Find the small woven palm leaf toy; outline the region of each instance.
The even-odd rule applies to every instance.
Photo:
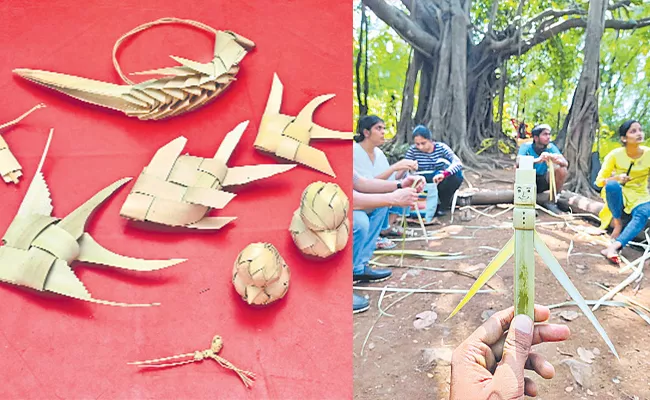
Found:
[[[233,268],[233,284],[240,297],[250,305],[267,305],[284,297],[288,290],[290,278],[290,270],[276,248],[271,243],[251,243],[240,252]]]
[[[343,132],[331,130],[315,124],[312,120],[314,111],[319,105],[332,98],[334,94],[321,95],[310,101],[299,113],[296,117],[280,114],[282,100],[283,84],[275,73],[271,90],[254,145],[258,149],[262,151],[272,153],[276,156],[308,166],[331,176],[336,176],[324,152],[309,145],[311,139],[352,139],[352,132]]]
[[[514,233],[512,237],[489,263],[448,318],[453,317],[502,266],[514,255],[515,264],[514,279],[514,305],[516,315],[525,314],[534,320],[535,286],[535,251],[540,255],[546,265],[595,328],[615,356],[619,357],[613,344],[586,302],[535,228],[535,210],[537,190],[535,182],[535,173],[532,156],[522,156],[517,167],[514,189],[514,202],[513,221]]]
[[[51,132],[35,176],[15,217],[3,238],[4,246],[0,247],[0,281],[27,287],[40,291],[46,291],[94,303],[117,306],[149,306],[158,304],[130,304],[113,302],[94,298],[72,271],[71,264],[76,261],[102,265],[136,271],[152,271],[168,267],[186,261],[182,259],[162,260],[144,260],[126,257],[114,253],[98,244],[85,230],[85,226],[94,211],[130,178],[122,179],[106,187],[62,219],[51,217],[52,209],[50,193],[41,171],[52,136]]]
[[[180,154],[188,140],[181,136],[160,148],[138,178],[133,188],[121,209],[120,214],[127,219],[170,226],[209,230],[220,229],[236,217],[206,217],[211,208],[222,209],[234,198],[235,194],[223,191],[224,187],[241,185],[278,174],[295,167],[295,165],[261,165],[230,167],[226,165],[249,122],[245,120],[227,134],[213,158],[204,158]]]
[[[121,85],[59,73],[21,68],[13,70],[17,75],[85,102],[123,112],[128,116],[136,117],[142,120],[156,120],[176,116],[198,108],[215,99],[234,81],[239,69],[239,64],[249,51],[256,47],[253,42],[231,31],[218,31],[200,22],[174,18],[164,18],[138,26],[119,38],[113,49],[113,62],[116,70],[125,83]],[[133,75],[161,75],[165,77],[135,83],[124,75],[116,58],[117,51],[122,42],[130,36],[154,26],[163,24],[183,24],[193,26],[211,33],[215,35],[214,59],[208,62],[199,62],[175,56],[170,57],[181,65],[133,73]]]
[[[0,138],[0,174],[5,182],[6,183],[12,183],[17,184],[22,174],[22,167],[10,150],[7,143],[1,135]],[[45,107],[45,104],[38,104],[24,114],[13,120],[4,124],[0,125],[0,131],[6,129],[15,125],[30,114],[37,109]]]
[[[223,339],[218,335],[213,337],[210,349],[177,355],[168,357],[127,363],[130,365],[136,365],[143,368],[163,368],[183,365],[202,361],[205,359],[213,359],[221,366],[227,369],[234,371],[241,379],[244,384],[247,388],[251,386],[255,377],[254,373],[237,368],[227,360],[218,355],[223,347]]]
[[[314,182],[305,189],[302,196],[300,206],[294,213],[289,230],[296,245],[304,254],[325,258],[343,249],[347,244],[349,233],[348,213],[349,209],[349,199],[338,185],[333,183]]]

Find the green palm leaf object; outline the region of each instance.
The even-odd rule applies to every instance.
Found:
[[[514,285],[515,313],[527,315],[534,319],[534,274],[535,268],[534,249],[541,256],[544,262],[567,292],[576,303],[598,332],[615,356],[619,358],[618,354],[613,344],[582,296],[575,287],[539,234],[535,230],[535,202],[536,196],[535,173],[533,166],[533,156],[524,156],[520,158],[519,167],[516,171],[513,224],[515,231],[514,235],[494,258],[490,262],[455,309],[448,318],[453,317],[504,264],[510,257],[515,256],[515,281]]]

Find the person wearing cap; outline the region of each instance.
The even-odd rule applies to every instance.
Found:
[[[623,147],[611,151],[605,158],[595,182],[597,186],[605,188],[600,194],[605,200],[605,205],[600,214],[601,228],[606,229],[611,223],[613,227],[611,237],[614,241],[601,252],[608,260],[618,264],[618,251],[624,247],[643,230],[650,215],[650,194],[648,190],[648,175],[650,171],[650,148],[643,146],[644,134],[639,121],[631,119],[625,122],[619,127],[619,134]],[[623,230],[622,213],[631,214],[631,220]]]
[[[551,142],[551,127],[547,124],[542,124],[534,127],[532,131],[533,138],[533,142],[521,144],[516,161],[517,165],[521,156],[530,156],[534,157],[534,166],[536,173],[536,177],[537,193],[541,193],[550,189],[548,167],[547,162],[551,161],[553,165],[554,169],[556,193],[560,193],[568,174],[568,163],[559,150],[556,145]],[[555,213],[562,213],[554,202],[547,202],[542,206]]]
[[[416,175],[411,175],[399,181],[389,181],[378,179],[366,179],[353,171],[353,283],[360,282],[379,282],[390,278],[392,274],[391,269],[374,269],[368,264],[375,249],[375,244],[390,206],[407,206],[417,201],[418,193],[424,189],[424,179]],[[353,313],[363,312],[369,308],[369,302],[363,297],[353,294]]]

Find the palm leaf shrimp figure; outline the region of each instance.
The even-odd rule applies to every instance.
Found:
[[[249,51],[256,47],[253,42],[231,31],[219,31],[199,22],[174,18],[164,18],[139,26],[118,39],[113,49],[113,62],[116,70],[126,85],[121,85],[48,71],[25,69],[14,69],[17,75],[85,102],[123,112],[128,116],[136,117],[142,120],[156,120],[176,116],[198,108],[215,99],[234,81],[239,69],[239,64]],[[164,75],[164,77],[135,83],[124,75],[115,56],[121,43],[130,36],[159,24],[185,24],[200,28],[215,35],[214,57],[210,62],[203,63],[175,56],[170,57],[181,65],[133,73],[133,75]]]

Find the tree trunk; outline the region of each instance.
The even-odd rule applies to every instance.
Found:
[[[361,19],[358,42],[359,42],[359,50],[357,54],[355,65],[356,88],[356,92],[359,109],[359,118],[367,115],[368,107],[367,108],[368,85],[368,68],[367,55],[368,51],[367,46],[367,17],[365,8],[365,5],[361,4]],[[364,82],[361,81],[361,67],[364,53],[365,56]],[[362,95],[362,88],[363,90],[363,98]]]
[[[497,124],[498,122],[498,129],[500,133],[503,133],[503,116],[505,97],[505,89],[507,85],[507,60],[502,63],[501,68],[501,77],[499,91],[499,100],[498,119]]]
[[[402,102],[400,114],[397,127],[397,131],[395,139],[393,140],[395,147],[409,142],[410,133],[413,129],[415,125],[413,116],[414,102],[415,104],[414,93],[417,80],[422,64],[422,56],[416,52],[410,56],[410,60],[406,75],[402,97]]]
[[[416,124],[427,125],[432,131],[435,139],[443,141],[450,145],[466,165],[487,169],[498,164],[494,157],[484,154],[477,156],[474,152],[484,138],[498,138],[502,128],[495,126],[493,102],[499,88],[495,73],[496,68],[503,62],[516,55],[521,56],[535,46],[568,30],[587,27],[586,12],[577,3],[563,10],[547,9],[534,16],[525,17],[522,13],[526,0],[519,0],[516,12],[507,11],[510,24],[505,28],[496,32],[494,21],[500,11],[498,0],[493,0],[486,32],[477,31],[477,25],[473,25],[470,17],[471,0],[401,0],[407,12],[392,5],[385,0],[362,0],[376,15],[394,29],[397,34],[410,44],[421,60],[418,68],[420,87],[415,117],[411,120],[413,104],[401,109],[402,118],[408,115],[407,120],[398,124],[398,142],[411,143],[410,129]],[[603,27],[613,29],[636,29],[650,25],[650,18],[635,20],[608,20],[603,24],[603,10],[606,6],[606,0],[592,1],[589,13],[589,22],[597,17],[600,34],[596,48],[596,56]],[[418,75],[414,70],[409,70],[409,77],[404,88],[404,98],[414,99],[415,82],[410,74]],[[576,111],[574,120],[584,122],[584,114]],[[478,43],[471,42],[477,37],[483,37]],[[574,122],[572,128],[583,125],[579,122]],[[599,8],[601,12],[597,16],[593,8]],[[583,97],[581,104],[586,105]],[[575,106],[576,110],[584,108]]]
[[[457,205],[461,206],[468,205],[485,205],[508,204],[513,204],[514,200],[514,190],[507,189],[505,190],[486,190],[477,192],[467,196],[459,195],[458,201]],[[549,201],[549,192],[545,192],[537,194],[536,201],[539,204]]]
[[[605,24],[605,16],[608,0],[590,0],[584,52],[585,57],[577,88],[574,94],[570,111],[565,122],[566,130],[566,138],[563,153],[569,163],[568,179],[565,188],[580,194],[594,194],[589,181],[591,162],[591,156],[594,136],[598,123],[598,100],[597,96],[599,69],[600,46]]]

